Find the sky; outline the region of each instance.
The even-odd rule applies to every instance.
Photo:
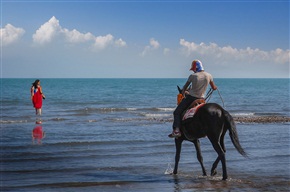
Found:
[[[206,71],[212,74],[214,78],[289,78],[289,60],[290,56],[289,43],[289,0],[230,0],[215,1],[211,0],[166,1],[162,0],[155,1],[149,0],[119,0],[109,1],[86,0],[82,1],[72,0],[51,1],[47,0],[1,0],[1,78],[186,78],[192,73],[189,69],[192,61],[196,59],[201,60]]]

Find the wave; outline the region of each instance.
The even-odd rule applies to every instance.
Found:
[[[170,117],[173,115],[171,114],[157,114],[151,113],[153,114],[148,113],[150,114],[144,114],[145,117],[159,117],[157,118],[166,117]]]
[[[67,113],[71,115],[75,115],[77,116],[89,114],[99,113],[103,114],[104,113],[125,112],[130,112],[139,113],[144,116],[158,116],[164,114],[168,114],[172,115],[172,113],[175,109],[176,108],[164,107],[157,107],[141,108],[129,107],[125,108],[119,107],[121,108],[115,107],[106,107],[102,108],[86,108],[70,110],[64,111],[64,113]],[[282,112],[254,112],[234,111],[228,111],[230,112],[232,116],[238,116],[236,117],[243,116],[286,116],[290,114],[286,114]],[[167,116],[169,115],[164,115]]]
[[[13,120],[0,120],[0,124],[18,124],[29,123],[36,122],[34,121],[36,120],[32,119],[28,118],[30,119]],[[69,119],[63,118],[55,117],[57,118],[54,118],[42,120],[42,122],[51,121],[64,121]]]
[[[11,124],[26,123],[30,121],[26,120],[0,120],[0,124]]]
[[[172,112],[176,109],[174,108],[155,108],[159,111],[172,111]]]
[[[229,111],[232,116],[235,117],[251,117],[251,116],[255,117],[262,116],[260,117],[267,116],[287,116],[285,117],[289,116],[289,113],[279,112],[233,112]]]
[[[127,111],[163,111],[167,112],[170,111],[174,111],[175,108],[165,107],[152,107],[146,108],[140,107],[142,108],[130,107],[109,107],[91,108],[85,107],[85,108],[69,110],[65,111],[68,112],[76,112],[74,113],[81,112],[110,112]]]
[[[101,108],[86,108],[88,107],[85,108],[70,110],[65,111],[65,112],[70,113],[81,113],[79,114],[86,113],[90,113],[99,112],[101,113],[114,112],[131,111],[135,111],[138,109],[136,108],[131,107],[127,108],[119,108],[115,107]]]
[[[256,116],[284,116],[288,114],[277,112],[257,112],[253,114]]]
[[[89,107],[91,108],[84,107],[86,108],[74,109],[65,109],[57,113],[49,111],[42,117],[43,122],[67,122],[72,121],[75,123],[93,123],[102,121],[121,122],[130,122],[134,123],[139,121],[158,122],[173,122],[173,112],[175,108],[167,107],[150,107],[146,108],[128,107],[107,107],[99,108]],[[229,111],[233,117],[235,121],[242,123],[248,123],[252,122],[255,123],[277,123],[290,122],[289,114],[285,114],[277,112],[252,112],[242,111],[236,110],[234,111]],[[19,117],[5,116],[0,120],[0,124],[21,124],[30,123],[35,121],[35,118],[32,116],[23,116]]]
[[[232,113],[232,116],[238,116],[236,117],[243,116],[254,116],[255,114],[256,113],[250,112],[249,113],[243,112],[239,112],[241,113],[238,112],[236,113]]]
[[[57,117],[55,118],[48,119],[50,120],[48,121],[64,121],[68,119]]]

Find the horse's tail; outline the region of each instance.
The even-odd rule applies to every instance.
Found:
[[[248,157],[247,153],[244,150],[241,145],[239,141],[238,134],[237,132],[235,123],[232,116],[228,112],[224,110],[224,114],[226,119],[226,125],[228,128],[230,137],[232,142],[234,146],[241,155],[245,157]]]

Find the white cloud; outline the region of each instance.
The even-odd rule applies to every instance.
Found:
[[[213,58],[219,61],[243,61],[247,62],[264,61],[272,61],[276,63],[284,64],[289,62],[290,55],[290,51],[289,49],[287,50],[277,49],[269,52],[258,49],[253,49],[249,47],[245,49],[240,49],[234,48],[230,46],[220,47],[217,44],[213,43],[209,43],[208,45],[204,43],[197,44],[193,42],[189,42],[184,40],[185,39],[180,39],[180,45],[184,48],[185,54],[189,56],[192,54],[198,54],[202,56],[208,56]]]
[[[273,58],[276,63],[289,63],[290,59],[290,50],[286,50],[286,51],[279,48],[275,49],[277,50],[273,50],[269,53],[271,58]]]
[[[2,45],[7,45],[15,42],[21,38],[21,37],[25,32],[25,30],[21,28],[17,28],[10,24],[7,24],[5,27],[0,29],[0,36],[2,41]]]
[[[59,21],[53,16],[49,21],[42,25],[41,26],[36,32],[37,33],[33,34],[33,41],[36,43],[42,44],[51,42],[54,37],[59,34],[62,30],[61,31],[61,26],[59,25]]]
[[[63,29],[62,32],[65,36],[68,42],[75,43],[80,43],[90,41],[94,39],[94,37],[91,33],[87,33],[85,34],[81,33],[75,29],[74,29],[71,31],[70,31],[67,29]]]
[[[125,47],[126,46],[126,42],[124,41],[120,38],[121,39],[119,39],[115,41],[115,45],[119,47]]]
[[[160,45],[158,41],[157,41],[152,38],[150,40],[150,44],[153,49],[155,49],[159,48]]]
[[[41,26],[36,32],[33,36],[33,41],[38,44],[43,44],[52,42],[54,39],[58,37],[64,39],[66,42],[71,43],[80,43],[91,42],[94,49],[99,49],[97,50],[103,49],[112,44],[114,44],[114,37],[110,34],[108,34],[104,36],[95,36],[91,33],[90,32],[86,33],[82,33],[75,29],[71,30],[64,28],[59,24],[59,20],[58,20],[53,16],[50,20],[42,25]],[[119,39],[115,41],[115,45],[119,47],[123,47],[126,46],[126,42],[120,38],[121,39]]]
[[[145,56],[150,50],[154,50],[159,48],[160,46],[159,42],[157,41],[153,38],[151,38],[150,41],[150,45],[146,46],[145,47],[142,53],[141,52],[141,56]]]
[[[98,49],[102,49],[106,47],[110,44],[112,44],[114,37],[110,34],[109,34],[105,36],[99,36],[95,38],[95,42],[93,46]]]

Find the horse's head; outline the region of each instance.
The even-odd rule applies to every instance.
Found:
[[[179,93],[177,96],[177,104],[178,106],[183,99],[184,98],[182,94],[182,90],[177,84],[177,86]]]
[[[177,85],[177,89],[178,89],[180,95],[182,93],[182,89]]]

